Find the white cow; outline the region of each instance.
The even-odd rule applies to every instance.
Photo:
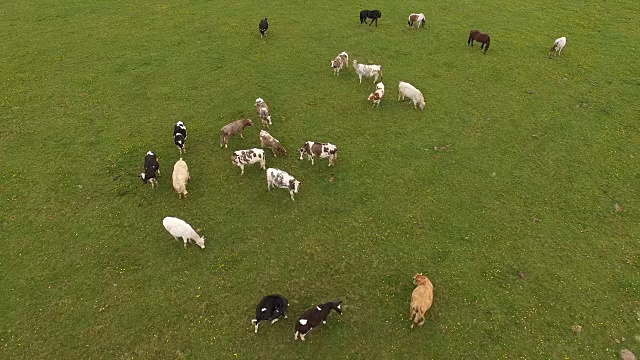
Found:
[[[378,79],[381,75],[382,68],[381,65],[372,65],[358,64],[357,60],[353,60],[354,68],[359,77],[360,83],[361,84],[363,76],[366,77],[374,77],[374,83],[378,81]]]
[[[244,172],[244,166],[259,163],[261,168],[264,170],[266,169],[266,161],[264,153],[264,150],[256,148],[245,150],[239,150],[234,152],[231,158],[232,164],[236,165],[241,168],[241,176]]]
[[[421,92],[416,88],[412,85],[406,82],[400,81],[398,91],[398,101],[405,99],[405,96],[411,99],[416,109],[417,109],[418,105],[423,112],[425,105],[425,101],[423,96]]]
[[[196,243],[201,249],[205,249],[205,236],[200,237],[197,233],[189,224],[182,220],[174,217],[165,217],[163,220],[163,226],[177,241],[179,237],[183,239],[184,244],[184,248],[186,248],[188,242],[191,241]]]
[[[298,193],[301,182],[295,179],[295,178],[284,171],[274,168],[268,168],[266,171],[267,182],[268,186],[268,191],[270,191],[272,187],[276,187],[286,189],[288,189],[290,193],[291,199],[294,200],[294,193]]]
[[[557,56],[559,56],[562,50],[565,46],[567,41],[566,37],[561,37],[557,39],[556,39],[553,45],[548,54],[549,58],[551,58],[553,54]]]

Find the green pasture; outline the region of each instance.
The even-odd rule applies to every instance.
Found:
[[[3,125],[0,164],[0,359],[615,359],[624,347],[640,355],[640,82],[639,3],[634,0],[571,0],[414,2],[410,1],[240,1],[6,0],[0,4],[0,119]],[[230,161],[232,151],[258,146],[259,121],[253,103],[258,96],[267,100],[275,123],[269,130],[290,151],[286,158],[267,157],[267,166],[285,170],[303,182],[294,202],[283,188],[268,192],[265,175],[257,166],[246,167],[244,177]],[[365,99],[375,88],[371,78],[360,84],[351,66],[335,77],[329,61],[342,51],[362,63],[382,64],[386,93],[378,110]],[[293,342],[294,322],[306,308],[337,298],[344,300],[344,314],[330,314],[328,324],[312,331],[305,342]],[[409,302],[415,272],[427,274],[435,286],[435,300],[423,327],[409,330]],[[179,200],[171,185],[171,170],[179,155],[172,138],[173,124],[182,119],[189,129],[185,158],[192,174],[187,198]],[[250,322],[260,297],[278,292],[290,298],[289,318],[274,324],[262,324],[256,335]],[[199,229],[208,241],[205,250],[175,242],[162,226],[164,216],[177,216]],[[296,150],[307,140],[335,143],[341,149],[337,167],[297,160]],[[245,116],[255,120],[243,139],[232,137],[227,150],[219,147],[219,128]],[[396,99],[399,80],[410,82],[423,92],[428,106],[423,113]],[[138,178],[148,149],[157,153],[161,166],[160,187],[153,189]],[[493,37],[487,54],[466,46],[468,32],[476,27]],[[359,25],[358,12],[365,8],[382,10],[378,27]],[[408,30],[406,17],[413,12],[426,13],[426,29]],[[569,39],[560,57],[549,60],[546,52],[560,35]],[[267,39],[260,39],[257,23],[266,15],[271,23]]]

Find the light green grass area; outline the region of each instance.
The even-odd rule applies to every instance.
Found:
[[[0,359],[511,359],[614,358],[625,347],[640,355],[640,228],[639,23],[640,3],[634,0],[437,2],[327,1],[313,4],[291,1],[95,1],[5,0],[0,6],[0,118],[4,124],[0,157]],[[255,165],[241,171],[230,163],[231,151],[259,146],[255,98],[267,100],[275,123],[269,130],[290,151],[286,159],[268,156],[267,166],[282,168],[303,182],[294,203],[282,188],[267,192],[265,174]],[[359,83],[351,66],[335,77],[329,63],[342,50],[361,62],[381,64],[387,91],[378,110],[365,99],[375,89],[371,78]],[[336,298],[344,299],[344,314],[331,314],[327,325],[312,331],[304,344],[293,340],[295,320],[307,307]],[[190,196],[180,201],[171,186],[171,169],[179,154],[171,136],[175,121],[183,119],[189,130],[185,159],[191,171]],[[435,286],[434,304],[423,327],[409,330],[409,302],[415,272],[427,274]],[[289,318],[254,332],[250,322],[261,296],[278,292],[290,298]],[[341,154],[336,169],[296,159],[296,149],[308,140],[337,143]],[[186,219],[208,239],[205,250],[175,242],[160,224],[166,215]],[[157,152],[163,173],[155,190],[138,179],[147,149]],[[422,91],[428,104],[424,113],[396,100],[399,80],[410,82]],[[242,117],[252,118],[255,125],[230,141],[229,150],[218,147],[220,127]],[[492,34],[492,44],[486,55],[465,45],[472,27]],[[383,11],[378,27],[359,25],[358,14],[364,7]],[[429,20],[425,29],[409,30],[405,21],[411,12],[424,12]],[[552,42],[562,35],[569,41],[560,58],[546,58]],[[266,15],[271,23],[267,39],[260,39],[257,23]],[[582,326],[582,333],[571,332],[574,324]]]

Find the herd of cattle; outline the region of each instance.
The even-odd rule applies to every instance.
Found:
[[[263,129],[259,132],[260,148],[254,148],[234,151],[231,157],[232,164],[239,167],[243,176],[245,165],[257,164],[265,171],[268,191],[273,187],[288,189],[292,201],[299,190],[301,182],[283,170],[266,167],[265,147],[270,149],[274,157],[285,156],[287,152],[278,139],[274,138],[270,133]],[[410,311],[411,327],[423,324],[426,311],[431,307],[433,300],[433,285],[427,277],[417,273],[413,278],[413,282],[416,287],[412,293]],[[294,338],[304,341],[307,332],[325,323],[332,309],[342,315],[343,308],[341,300],[334,300],[308,309],[300,316],[295,326]],[[174,165],[172,176],[173,187],[180,198],[188,194],[186,186],[190,178],[188,167],[182,156],[186,151],[187,128],[181,120],[174,125],[174,142],[180,152],[180,157]],[[274,323],[282,317],[287,318],[286,314],[289,305],[287,297],[277,294],[265,296],[257,305],[255,318],[251,321],[257,334],[259,322],[268,321]],[[205,238],[197,233],[187,222],[175,217],[165,217],[162,225],[177,240],[182,237],[185,249],[188,242],[192,242],[204,250],[205,246]],[[306,141],[298,151],[299,159],[303,160],[305,154],[313,166],[315,158],[323,159],[327,158],[330,166],[336,166],[338,155],[338,148],[335,144]],[[243,129],[254,125],[251,119],[238,119],[224,126],[220,131],[220,147],[228,148],[229,139],[237,134],[243,139]],[[157,186],[157,177],[161,174],[157,155],[150,150],[145,156],[144,171],[140,176],[144,183],[150,183],[153,189]],[[413,102],[415,108],[423,111],[425,107],[424,97],[418,89],[409,83],[400,81],[398,88],[398,101],[408,98]],[[382,66],[373,64],[360,64],[357,60],[353,60],[353,67],[361,84],[363,77],[373,77],[375,84],[382,75]],[[269,128],[273,124],[268,105],[261,97],[255,100],[256,112],[260,119],[263,127]],[[344,50],[331,61],[331,66],[336,77],[345,67],[349,68],[349,54]],[[469,36],[468,45],[473,45],[474,40],[482,42],[485,54],[489,46],[489,36],[476,30],[472,30]],[[360,24],[367,24],[367,19],[371,19],[370,26],[383,16],[379,10],[361,10],[360,15]],[[377,107],[385,93],[385,87],[382,82],[378,82],[374,91],[367,98]],[[409,27],[424,27],[427,18],[421,12],[409,15],[408,22]],[[554,42],[549,54],[559,55],[566,44],[566,37],[561,37]],[[261,37],[266,36],[269,27],[268,18],[260,20],[259,28]]]

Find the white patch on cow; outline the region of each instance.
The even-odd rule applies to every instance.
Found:
[[[338,304],[337,307],[337,309],[341,309],[341,304]]]
[[[145,154],[148,155],[153,155],[155,154],[151,151],[149,151]]]
[[[315,308],[320,311],[323,310],[318,306]]]
[[[261,312],[267,311],[267,308],[263,308],[262,307]]]
[[[306,325],[308,321],[307,319],[300,319],[299,322],[301,325]]]

